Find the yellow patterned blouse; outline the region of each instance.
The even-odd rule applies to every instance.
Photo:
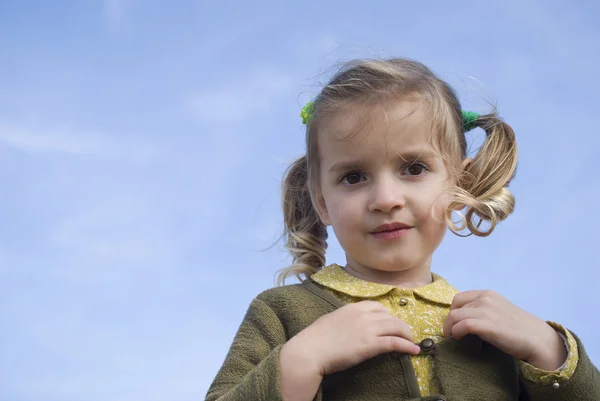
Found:
[[[428,337],[436,342],[443,338],[443,324],[455,295],[460,293],[440,276],[432,273],[433,282],[425,286],[412,289],[405,289],[387,285],[365,281],[351,275],[338,265],[334,264],[325,267],[311,276],[314,281],[323,286],[344,303],[350,303],[366,300],[378,301],[385,306],[394,314],[409,324],[412,331],[415,342],[419,342]],[[542,370],[520,361],[519,364],[525,378],[532,381],[544,384],[551,384],[555,382],[563,382],[569,379],[575,370],[578,359],[577,345],[572,335],[560,325],[552,322],[548,322],[561,334],[569,350],[569,354],[566,362],[559,370],[552,372]],[[432,370],[433,362],[432,357],[424,353],[411,357],[422,396],[432,395],[438,393]]]

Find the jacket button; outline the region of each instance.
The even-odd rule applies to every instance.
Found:
[[[430,338],[425,338],[427,339],[422,340],[419,345],[422,351],[429,351],[433,349],[435,344],[434,345],[434,341]]]

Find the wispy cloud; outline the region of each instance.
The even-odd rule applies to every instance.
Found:
[[[55,249],[62,249],[63,261],[68,262],[55,267],[72,278],[78,276],[92,278],[97,274],[103,274],[124,276],[123,267],[136,269],[141,268],[149,272],[157,268],[167,268],[176,262],[177,254],[172,243],[165,235],[165,221],[159,206],[150,200],[137,195],[124,193],[118,194],[113,193],[97,200],[95,203],[86,205],[60,221],[50,234],[50,242]],[[101,266],[100,270],[95,268]]]
[[[73,127],[67,124],[44,128],[28,126],[19,122],[8,122],[0,121],[0,146],[4,146],[20,152],[31,154],[53,154],[57,156],[72,156],[82,158],[103,158],[124,160],[133,164],[146,164],[170,157],[171,148],[170,144],[157,142],[147,138],[142,134],[100,132]]]
[[[49,152],[64,153],[74,155],[99,155],[103,154],[107,151],[107,147],[102,135],[90,133],[84,134],[75,132],[66,128],[60,128],[41,130],[34,130],[1,123],[0,121],[0,142],[15,149],[26,152]]]
[[[103,9],[103,14],[106,21],[112,29],[121,26],[126,20],[129,11],[132,5],[134,0],[104,0]]]
[[[205,89],[189,96],[187,103],[188,109],[194,118],[201,122],[212,123],[232,123],[246,120],[256,114],[268,111],[280,97],[289,92],[293,87],[291,78],[286,74],[269,68],[265,68],[247,76],[230,83]]]

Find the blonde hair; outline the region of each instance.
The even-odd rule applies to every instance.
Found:
[[[456,186],[450,191],[450,202],[444,216],[449,229],[456,233],[465,229],[477,236],[489,236],[499,222],[505,219],[514,211],[515,199],[507,187],[515,173],[517,164],[517,145],[513,129],[498,117],[495,110],[488,114],[479,116],[475,124],[486,132],[486,138],[480,150],[470,163],[463,167],[462,163],[467,157],[467,143],[463,129],[463,121],[461,105],[453,89],[424,65],[416,61],[400,58],[383,60],[355,60],[344,64],[314,100],[314,110],[306,128],[306,155],[295,161],[286,171],[282,187],[282,204],[284,216],[284,230],[285,246],[293,258],[292,265],[280,271],[277,280],[280,285],[290,276],[295,276],[299,279],[307,278],[324,266],[327,243],[327,229],[318,215],[316,200],[319,193],[319,161],[317,147],[317,137],[323,121],[332,114],[358,105],[372,109],[376,106],[398,100],[412,94],[417,94],[429,108],[432,120],[434,146],[439,150],[451,176],[455,178]],[[452,210],[467,209],[459,224],[452,221]],[[480,230],[481,221],[490,223],[487,230]]]

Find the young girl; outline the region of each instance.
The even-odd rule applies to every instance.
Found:
[[[600,374],[590,361],[579,339],[559,324],[544,321],[520,309],[492,290],[459,292],[431,270],[432,256],[448,229],[457,232],[465,230],[484,237],[513,212],[514,198],[507,188],[517,166],[517,148],[513,130],[494,113],[479,116],[463,110],[452,88],[420,63],[404,59],[354,61],[345,65],[302,112],[306,128],[306,154],[289,167],[283,187],[283,206],[288,247],[294,264],[283,271],[280,280],[294,274],[303,280],[301,284],[282,286],[266,291],[253,300],[222,366],[208,392],[207,401],[339,400],[556,401],[600,400]],[[324,265],[328,225],[331,225],[346,255],[346,266]],[[467,157],[465,133],[478,126],[486,132],[486,141],[473,159]],[[458,226],[451,219],[453,211],[466,211]]]

